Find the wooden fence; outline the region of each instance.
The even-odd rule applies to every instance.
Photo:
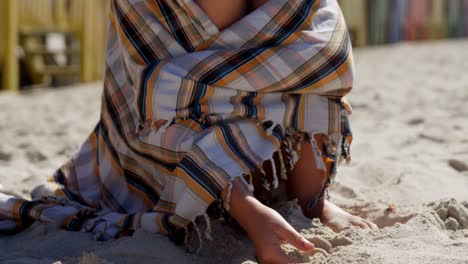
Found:
[[[110,0],[0,0],[0,36],[2,41],[0,41],[0,66],[3,72],[2,76],[3,80],[0,88],[15,90],[19,89],[19,56],[18,52],[19,42],[19,35],[28,32],[36,31],[51,32],[63,32],[72,33],[77,36],[80,42],[80,78],[83,82],[101,79],[104,69],[104,56],[107,22],[108,24],[107,16],[110,5]]]

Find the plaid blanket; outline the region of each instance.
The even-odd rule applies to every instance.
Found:
[[[92,232],[96,239],[105,240],[131,233],[140,228],[164,234],[179,242],[185,237],[187,225],[206,212],[209,206],[221,202],[220,192],[230,186],[232,180],[239,177],[251,187],[245,176],[262,167],[266,160],[272,162],[273,180],[265,183],[266,188],[276,187],[279,180],[286,180],[288,172],[297,160],[299,142],[307,139],[318,153],[318,161],[331,177],[335,172],[335,161],[340,154],[347,157],[351,136],[345,112],[340,99],[351,90],[353,83],[353,66],[352,51],[346,26],[336,0],[271,0],[226,29],[220,30],[193,0],[113,0],[110,20],[101,115],[100,121],[73,158],[56,172],[47,183],[34,189],[31,201],[0,194],[0,233],[12,233],[25,228],[35,221],[52,222],[68,230]],[[319,134],[328,137],[326,147],[318,149],[313,136]],[[277,163],[272,158],[279,150],[287,154]]]

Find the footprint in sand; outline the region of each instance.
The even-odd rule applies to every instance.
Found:
[[[466,164],[466,163],[456,159],[450,159],[448,162],[449,165],[454,169],[459,172],[461,172],[468,171],[468,164]]]
[[[20,129],[19,129],[14,133],[19,137],[25,137],[30,134],[30,132],[26,130]]]
[[[421,117],[416,117],[411,119],[406,123],[411,126],[416,126],[424,123],[425,121],[425,119]]]
[[[26,156],[30,162],[39,162],[43,161],[47,159],[47,156],[46,156],[41,152],[37,150],[31,150],[26,152]]]
[[[446,142],[446,140],[439,136],[426,133],[421,133],[420,135],[419,133],[419,138],[431,141],[435,143],[437,143],[442,144]]]
[[[12,152],[7,149],[3,148],[0,148],[0,161],[4,161],[6,162],[10,161],[13,157],[13,156]]]
[[[66,132],[62,129],[58,130],[57,130],[53,132],[54,135],[58,137],[62,137],[66,135]]]
[[[31,147],[31,143],[29,142],[19,142],[17,145],[18,148],[23,149],[27,149]]]
[[[358,195],[355,191],[355,190],[349,187],[344,185],[339,182],[335,182],[335,184],[331,187],[333,191],[339,194],[339,195],[349,199],[358,197]]]

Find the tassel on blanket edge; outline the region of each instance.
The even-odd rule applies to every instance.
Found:
[[[278,188],[279,183],[277,173],[276,166],[273,156],[270,160],[271,165],[272,169],[273,184],[273,188],[276,189]]]
[[[211,234],[212,234],[212,230],[211,221],[207,213],[203,214],[203,215],[205,219],[206,224],[205,237],[205,238],[211,241],[213,241],[214,240]]]
[[[250,193],[253,193],[254,191],[254,187],[252,183],[252,181],[248,182],[246,180],[242,175],[240,178],[241,181]],[[249,181],[252,177],[250,173],[249,175]]]
[[[326,166],[322,158],[322,154],[318,146],[317,142],[313,136],[311,139],[311,144],[312,151],[314,154],[314,155],[316,166],[319,169],[326,172]]]
[[[195,250],[196,254],[198,254],[203,246],[202,238],[201,233],[194,220],[193,223],[192,221],[195,230],[197,234],[199,242],[199,247]]]
[[[284,160],[283,156],[280,149],[279,153],[279,157],[280,165],[281,173],[280,171],[281,178],[282,180],[286,180],[288,179],[287,174],[287,172],[284,162]]]
[[[228,189],[228,193],[227,193],[225,201],[223,202],[223,206],[226,211],[229,212],[231,199],[232,195],[232,191],[233,187],[232,182],[229,182]]]
[[[262,164],[260,168],[259,169],[259,170],[262,176],[262,186],[267,190],[271,191],[271,185],[268,181],[267,176],[266,178],[266,173],[263,168],[263,165]]]

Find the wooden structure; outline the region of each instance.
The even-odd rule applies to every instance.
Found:
[[[461,37],[463,34],[463,20],[462,16],[463,16],[462,10],[463,4],[461,0],[446,0],[447,8],[447,33],[448,37],[456,38],[457,37]]]
[[[3,74],[2,79],[4,88],[17,89],[19,86],[19,63],[17,57],[18,36],[17,32],[19,27],[18,22],[18,1],[14,0],[1,0],[0,5],[0,10],[2,18],[0,22],[2,39],[4,40],[2,47],[4,52],[0,52],[0,57],[3,60],[2,67]]]
[[[365,0],[352,0],[354,1],[346,0],[340,0],[339,2],[346,20],[351,37],[354,46],[363,46],[367,44],[368,33],[368,29],[367,24],[368,24],[367,13],[367,4]]]
[[[389,5],[388,40],[388,42],[393,43],[398,42],[404,39],[404,32],[406,21],[407,16],[407,12],[408,0],[391,0]]]
[[[19,90],[19,49],[27,58],[27,67],[38,69],[43,69],[42,75],[53,74],[66,74],[71,72],[79,74],[81,81],[87,81],[98,80],[103,76],[106,39],[107,17],[110,5],[110,0],[0,0],[0,35],[4,41],[0,47],[0,64],[3,74],[3,80],[0,88],[15,90]],[[65,51],[65,56],[79,51],[79,67],[65,69],[64,67],[44,68],[44,57],[54,55],[42,47],[44,37],[53,32],[66,36],[73,36],[79,40],[79,46]]]
[[[430,4],[428,0],[409,0],[407,20],[405,32],[405,40],[424,40],[429,38],[429,4]]]
[[[464,32],[464,36],[468,37],[468,0],[463,0],[463,22]]]
[[[388,30],[389,8],[389,0],[368,0],[369,20],[369,43],[372,45],[382,44],[386,42],[388,37]]]
[[[431,13],[430,18],[431,34],[431,38],[434,39],[440,39],[446,37],[446,25],[445,25],[447,13],[446,10],[446,4],[444,1],[436,0],[431,0]]]

